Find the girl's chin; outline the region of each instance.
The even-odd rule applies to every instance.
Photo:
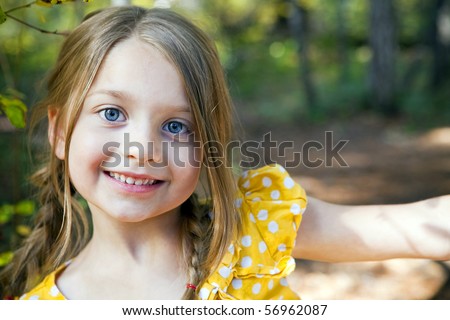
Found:
[[[178,215],[179,209],[169,210],[171,211],[148,212],[145,214],[141,213],[145,210],[140,210],[134,211],[137,209],[135,208],[131,209],[120,210],[120,212],[115,212],[111,209],[107,215],[114,220],[120,223],[133,223],[137,224],[144,223],[155,222],[168,217],[174,214]]]

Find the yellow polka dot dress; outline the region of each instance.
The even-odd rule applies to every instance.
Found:
[[[305,192],[300,186],[293,181],[284,168],[278,165],[270,165],[258,169],[246,171],[240,178],[238,182],[238,192],[235,204],[242,214],[242,235],[228,249],[219,267],[196,291],[199,299],[217,300],[254,299],[300,299],[289,287],[286,278],[295,269],[295,262],[291,255],[297,233],[307,202]],[[43,299],[64,300],[65,298],[56,285],[56,275],[65,268],[66,264],[46,277],[37,287],[21,297],[21,299]]]
[[[70,262],[70,260],[53,272],[48,275],[42,282],[29,292],[23,295],[18,299],[22,300],[67,300],[60,291],[56,285],[56,278],[57,274],[65,269]]]
[[[230,246],[219,268],[210,276],[202,287],[197,290],[199,299],[300,299],[289,287],[286,278],[295,269],[295,262],[291,255],[299,225],[307,203],[305,191],[293,181],[284,168],[278,165],[273,165],[245,172],[238,181],[239,190],[235,205],[241,210],[243,234],[240,239]]]

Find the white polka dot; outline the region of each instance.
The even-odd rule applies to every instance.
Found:
[[[241,261],[241,265],[243,268],[250,267],[252,264],[252,259],[248,256],[244,256],[246,257],[243,257]]]
[[[254,216],[251,212],[249,215],[250,221],[255,223],[256,221]]]
[[[57,285],[53,285],[51,289],[50,290],[50,294],[51,296],[56,297],[59,293],[59,291],[57,287],[55,286]]]
[[[228,278],[231,273],[231,269],[228,267],[223,266],[225,267],[220,268],[219,273],[223,278]]]
[[[259,294],[259,293],[261,290],[261,284],[259,283],[257,283],[253,285],[252,290],[253,294]]]
[[[271,221],[268,225],[268,228],[270,232],[275,233],[278,231],[278,225],[275,221]]]
[[[251,236],[249,235],[245,235],[247,236],[242,237],[241,242],[244,247],[250,247],[251,245]]]
[[[279,199],[280,195],[280,191],[276,190],[275,190],[271,192],[271,198],[275,200]]]
[[[296,264],[294,258],[291,257],[288,262],[287,265],[287,266],[291,266]]]
[[[285,173],[286,172],[285,168],[280,165],[277,165],[277,169],[278,168],[280,172]]]
[[[270,290],[272,289],[274,284],[273,280],[270,280],[268,284],[269,291]]]
[[[245,193],[245,197],[249,197],[252,193],[249,191]]]
[[[261,274],[256,274],[255,277],[259,279],[264,277],[263,276],[262,274]]]
[[[228,251],[232,254],[234,254],[234,245],[232,244],[228,247]]]
[[[284,300],[284,296],[280,296],[279,299],[280,300]]]
[[[276,200],[272,202],[275,204],[281,204],[284,202],[280,200]]]
[[[210,292],[207,288],[203,288],[199,291],[199,295],[200,299],[204,300],[208,298],[210,293]]]
[[[285,278],[281,278],[280,280],[280,284],[283,286],[287,287],[288,285],[287,279]]]
[[[297,230],[297,226],[295,222],[293,222],[292,227],[293,225],[293,230],[296,231]]]
[[[272,180],[270,178],[266,177],[265,176],[262,180],[263,186],[268,187],[270,187],[272,183]]]
[[[278,251],[282,252],[286,251],[286,245],[284,244],[280,244],[278,247]]]
[[[259,211],[257,216],[258,220],[264,221],[262,220],[267,220],[268,216],[268,211],[264,209]]]
[[[18,299],[20,300],[24,300],[24,299],[26,296],[26,294],[24,294]]]
[[[273,274],[277,274],[281,271],[277,268],[273,268],[275,269],[270,270],[270,274],[275,275]]]
[[[235,200],[235,206],[236,208],[240,208],[242,205],[243,199],[241,198],[239,198]]]
[[[39,300],[40,297],[37,295],[32,295],[34,296],[30,296],[29,299],[30,300]]]
[[[248,176],[248,171],[244,171],[246,172],[243,172],[241,176],[244,178],[247,178]]]
[[[240,279],[233,279],[231,284],[234,289],[238,289],[242,288],[242,280]]]
[[[257,202],[261,201],[261,198],[260,197],[256,197],[252,199],[253,202]]]
[[[290,210],[294,215],[297,215],[301,213],[301,207],[296,203],[295,203],[291,205]]]
[[[259,242],[258,247],[259,247],[259,251],[260,253],[264,253],[267,249],[267,246],[265,242],[264,241],[260,241],[262,242]]]
[[[257,172],[253,173],[251,177],[253,178],[254,177],[258,176],[259,174],[260,173]]]
[[[246,180],[242,185],[243,187],[247,189],[250,185],[250,181],[248,180]]]
[[[293,188],[295,185],[295,183],[293,179],[289,177],[286,177],[284,180],[284,186],[289,189]]]

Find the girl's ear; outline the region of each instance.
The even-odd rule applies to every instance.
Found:
[[[65,136],[64,132],[59,125],[57,129],[56,124],[58,117],[58,109],[51,107],[49,107],[48,112],[48,124],[49,122],[48,131],[48,136],[50,144],[56,156],[61,160],[65,160]]]

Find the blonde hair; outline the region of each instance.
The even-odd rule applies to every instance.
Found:
[[[58,130],[65,129],[65,156],[68,160],[70,140],[86,95],[92,84],[102,62],[113,46],[123,40],[135,37],[155,47],[171,62],[181,75],[191,107],[199,139],[203,147],[203,166],[206,171],[210,198],[208,207],[200,206],[194,193],[181,207],[182,221],[182,252],[189,282],[199,287],[219,264],[230,244],[239,232],[240,220],[234,206],[235,184],[230,161],[225,148],[219,149],[226,163],[212,162],[206,163],[212,149],[217,157],[217,148],[210,148],[211,143],[226,145],[232,138],[232,106],[222,68],[214,45],[207,35],[186,19],[173,12],[162,9],[145,9],[137,7],[113,7],[91,14],[68,37],[62,47],[57,63],[48,80],[48,95],[35,109],[35,123],[46,117],[48,108],[56,108],[58,112],[53,136],[56,140]],[[23,246],[15,253],[12,263],[3,271],[4,294],[17,296],[29,290],[63,262],[77,255],[89,241],[90,235],[87,215],[75,199],[76,192],[70,182],[68,163],[57,158],[52,149],[43,168],[36,172],[33,178],[40,191],[41,208],[37,214],[35,227]],[[183,299],[196,299],[195,291],[187,288]]]

